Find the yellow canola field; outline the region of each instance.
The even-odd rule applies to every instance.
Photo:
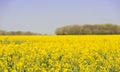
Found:
[[[70,36],[64,35],[66,36],[0,36],[0,72],[120,72],[120,35],[83,35],[79,36],[79,35],[74,36]]]

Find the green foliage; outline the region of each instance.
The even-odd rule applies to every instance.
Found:
[[[56,32],[55,30],[56,35],[89,35],[93,34],[97,35],[106,34],[104,35],[111,34],[120,34],[120,26],[119,25],[111,24],[95,24],[93,25],[87,24],[83,25],[73,25],[61,27],[56,29]]]
[[[27,32],[17,31],[12,31],[8,32],[3,30],[0,30],[0,35],[42,35],[40,34],[31,32]]]

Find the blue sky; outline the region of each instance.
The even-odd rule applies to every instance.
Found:
[[[30,31],[40,33],[44,33],[53,34],[56,28],[63,26],[77,24],[101,24],[107,23],[120,24],[120,0],[0,0],[0,29],[6,30],[9,31],[19,31],[17,30],[24,31]]]

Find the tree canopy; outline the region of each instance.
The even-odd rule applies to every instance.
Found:
[[[98,34],[96,35],[103,34],[120,34],[120,26],[115,24],[92,24],[94,25],[89,24],[85,24],[83,25],[70,25],[57,28],[55,32],[57,36],[58,35],[85,35],[89,34],[87,35],[94,34]]]

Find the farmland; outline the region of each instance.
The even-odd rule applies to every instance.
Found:
[[[74,36],[66,35],[63,36],[61,35],[57,36],[0,36],[0,72],[119,72],[120,70],[120,35],[78,35]]]

